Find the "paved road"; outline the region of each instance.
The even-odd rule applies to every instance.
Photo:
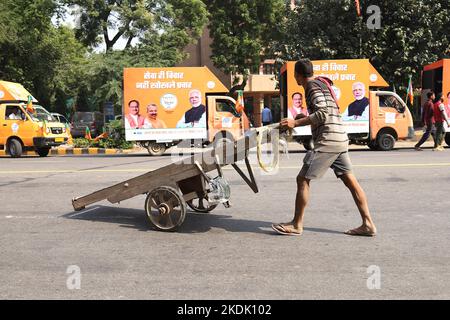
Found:
[[[276,236],[269,227],[272,222],[288,221],[291,217],[295,192],[295,179],[303,154],[300,148],[283,157],[277,175],[264,175],[255,170],[261,192],[255,195],[229,166],[224,172],[232,187],[232,208],[219,207],[210,214],[189,214],[179,233],[162,233],[150,229],[143,210],[144,195],[123,202],[119,205],[102,202],[76,213],[71,206],[71,197],[83,195],[170,163],[171,156],[151,158],[143,154],[105,156],[28,157],[19,159],[0,158],[0,299],[36,298],[53,299],[291,299],[450,299],[450,293],[450,149],[443,152],[416,152],[410,148],[400,148],[390,152],[373,152],[361,146],[350,151],[356,174],[367,193],[371,210],[380,233],[376,238],[348,237],[341,232],[360,223],[358,214],[349,193],[330,171],[323,179],[312,184],[312,193],[306,217],[305,233],[300,237]],[[76,277],[79,269],[81,276],[80,283]]]

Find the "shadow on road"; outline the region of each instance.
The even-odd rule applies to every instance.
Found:
[[[272,222],[256,220],[250,220],[235,218],[229,215],[225,215],[210,213],[197,213],[188,211],[184,222],[176,232],[186,234],[204,233],[209,231],[213,228],[221,229],[230,232],[241,232],[263,234],[274,236],[279,236],[271,228]],[[141,231],[157,231],[151,225],[147,218],[144,210],[122,208],[103,206],[94,206],[83,211],[64,214],[62,217],[69,219],[101,222],[117,224],[125,228],[132,228]],[[324,233],[342,234],[342,232],[327,229],[304,227],[305,231]]]

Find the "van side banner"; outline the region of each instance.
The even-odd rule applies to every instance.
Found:
[[[362,133],[369,132],[369,88],[372,86],[388,86],[388,85],[367,59],[351,59],[346,60],[326,60],[312,61],[314,68],[314,76],[323,76],[332,80],[334,84],[333,88],[339,104],[341,115],[345,125],[347,133]],[[288,81],[288,94],[287,99],[288,110],[287,117],[293,117],[300,111],[299,104],[306,110],[306,101],[303,88],[298,86],[294,78],[294,70],[295,62],[288,62],[287,67],[289,76]],[[311,134],[309,127],[296,128],[296,134],[305,135]]]
[[[124,89],[123,116],[126,133],[126,141],[164,141],[188,139],[203,139],[207,137],[206,94],[216,92],[227,92],[228,90],[212,72],[205,67],[191,68],[185,67],[171,68],[124,68]]]

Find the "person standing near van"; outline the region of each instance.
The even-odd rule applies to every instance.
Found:
[[[435,122],[436,130],[436,134],[435,145],[432,151],[442,151],[445,149],[442,145],[444,138],[445,133],[444,128],[444,121],[449,127],[449,120],[445,111],[444,101],[442,95],[443,94],[438,94],[434,103],[433,108]]]
[[[450,117],[450,92],[448,92],[446,98],[447,96],[447,103],[445,105],[445,110],[448,117]]]
[[[431,91],[426,94],[428,99],[425,103],[422,108],[422,121],[425,127],[425,131],[422,136],[420,140],[416,143],[415,148],[416,151],[422,151],[421,145],[426,142],[432,134],[434,142],[436,146],[436,136],[431,132],[434,128],[434,121],[433,100],[435,99],[435,95],[433,91]]]
[[[357,206],[362,219],[362,225],[354,229],[348,230],[345,234],[357,236],[375,236],[376,228],[369,211],[366,195],[352,172],[352,167],[348,152],[348,140],[334,95],[330,90],[332,83],[330,79],[314,79],[313,66],[309,59],[302,59],[296,62],[294,74],[296,82],[304,87],[309,116],[294,120],[287,118],[282,120],[280,124],[282,128],[294,129],[294,127],[311,125],[311,129],[314,142],[314,149],[307,152],[303,161],[303,166],[297,177],[297,191],[294,216],[293,220],[288,223],[273,224],[272,228],[278,233],[285,235],[301,235],[303,230],[303,216],[309,198],[310,180],[318,179],[324,175],[328,168],[332,168],[336,176],[342,180],[345,185],[350,191]],[[323,81],[327,81],[326,85]]]
[[[271,124],[273,120],[272,115],[272,113],[269,107],[266,105],[263,110],[262,113],[262,120],[263,126],[265,126]]]

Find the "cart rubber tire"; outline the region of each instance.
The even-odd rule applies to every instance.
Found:
[[[37,152],[40,157],[44,157],[48,156],[49,152],[50,152],[50,148],[37,148],[36,152]]]
[[[13,158],[17,158],[21,157],[22,153],[23,150],[22,145],[19,140],[12,138],[8,143],[7,148],[9,155]]]
[[[187,205],[193,210],[197,212],[206,213],[210,212],[211,211],[216,208],[218,204],[209,204],[209,202],[204,198],[196,198],[198,199],[194,199],[187,202]],[[205,207],[203,204],[203,203],[205,200],[207,204]],[[197,200],[198,202],[199,200],[198,204],[194,202]],[[201,203],[200,201],[201,199]]]
[[[159,156],[163,155],[166,150],[166,145],[161,143],[151,142],[146,146],[146,147],[150,155],[155,156]]]
[[[445,141],[448,147],[449,146],[450,148],[450,132],[446,133],[445,137]]]
[[[186,214],[186,204],[180,192],[173,187],[165,186],[161,186],[150,191],[147,196],[145,203],[145,210],[150,223],[158,230],[163,231],[176,231],[179,226],[184,222]]]
[[[378,149],[382,151],[389,151],[393,149],[395,144],[395,139],[391,134],[387,133],[383,133],[381,134],[380,134],[377,140]]]

